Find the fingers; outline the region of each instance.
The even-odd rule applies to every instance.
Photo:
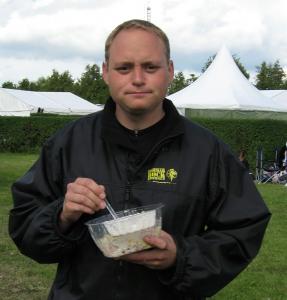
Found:
[[[160,237],[154,236],[145,236],[144,239],[144,241],[153,247],[163,250],[167,249],[168,244],[166,240]]]
[[[134,263],[143,265],[149,268],[156,269],[164,269],[169,267],[175,264],[176,258],[176,245],[172,237],[167,232],[161,231],[160,237],[152,236],[147,236],[143,239],[154,248],[147,250],[134,253],[123,256],[120,258],[126,261]]]
[[[77,178],[74,182],[67,184],[67,190],[65,196],[63,208],[60,218],[64,223],[71,223],[77,221],[83,213],[92,214],[101,209],[104,209],[106,206],[105,201],[106,195],[104,186],[98,184],[93,180],[89,178]]]
[[[77,178],[74,183],[78,184],[79,185],[83,186],[89,189],[94,193],[97,195],[101,196],[101,197],[105,198],[105,190],[104,186],[98,184],[93,180],[89,178]]]
[[[76,203],[76,204],[80,205],[85,206],[91,210],[93,212],[97,211],[97,210],[105,208],[105,202],[104,200],[106,196],[104,190],[103,186],[101,186],[97,185],[94,181],[89,182],[85,181],[77,180],[73,183],[70,183],[67,187],[67,192],[65,198],[68,202]]]
[[[166,263],[168,260],[168,250],[152,249],[152,250],[148,250],[142,251],[135,253],[129,254],[121,257],[121,259],[132,263],[143,265],[150,268],[158,269],[162,269],[166,268],[167,264]]]
[[[76,185],[76,187],[79,187],[83,189],[89,190],[89,195],[93,197],[95,195],[101,199],[104,200],[106,197],[105,190],[104,186],[100,185],[99,185],[93,180],[89,178],[77,178],[75,182],[74,182]]]

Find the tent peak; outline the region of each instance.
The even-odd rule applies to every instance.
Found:
[[[275,101],[262,95],[257,88],[253,85],[248,80],[243,74],[237,65],[234,59],[225,45],[223,45],[210,65],[202,75],[197,80],[178,92],[168,96],[169,99],[173,100],[176,107],[181,108],[206,109],[240,110],[275,111],[282,111],[282,106],[278,105]]]

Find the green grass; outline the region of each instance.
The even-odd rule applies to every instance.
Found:
[[[11,183],[26,172],[35,160],[37,155],[23,154],[0,153],[0,240],[0,255],[1,259],[0,270],[0,299],[7,300],[38,300],[47,299],[48,294],[55,272],[56,265],[41,265],[26,257],[20,254],[18,250],[8,236],[7,227],[8,217],[8,213],[12,205],[10,189]]]
[[[232,282],[215,296],[211,298],[214,300],[228,299],[241,300],[287,300],[287,187],[281,185],[265,184],[256,185],[272,213],[272,217],[266,232],[262,248],[259,254],[251,264]]]
[[[215,300],[283,300],[287,299],[287,187],[279,185],[266,184],[261,184],[257,187],[263,196],[273,215],[267,230],[262,248],[256,259],[249,265],[247,269],[225,288],[215,296],[210,299]],[[13,243],[8,236],[7,229],[8,213],[12,203],[10,191],[10,185],[14,181],[26,171],[36,159],[37,155],[27,154],[20,154],[0,153],[0,255],[1,259],[0,270],[0,299],[11,300],[41,300],[47,299],[48,292],[54,277],[56,265],[41,265],[20,254]]]

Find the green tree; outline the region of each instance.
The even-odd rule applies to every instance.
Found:
[[[191,83],[197,80],[198,78],[199,77],[194,74],[192,72],[190,75],[190,78],[188,79],[190,82]]]
[[[182,71],[175,73],[174,78],[168,89],[168,95],[172,94],[184,88],[197,79],[196,75],[191,73],[189,78],[185,78],[185,77]]]
[[[94,64],[92,65],[87,65],[85,69],[85,71],[81,76],[79,80],[75,83],[75,88],[74,90],[77,95],[89,101],[94,103],[98,103],[102,104],[105,103],[109,95],[108,88],[104,81],[98,65]]]
[[[286,75],[283,69],[280,64],[279,60],[276,60],[271,71],[272,79],[272,83],[275,88],[282,89],[283,87],[286,76]]]
[[[69,71],[64,71],[62,74],[55,70],[53,70],[53,72],[51,76],[47,78],[47,86],[50,91],[67,92],[73,92],[74,88],[74,81]]]
[[[25,78],[23,79],[22,80],[18,82],[17,89],[23,90],[36,91],[38,90],[37,84],[35,82],[31,81],[28,80],[30,79]]]
[[[7,81],[2,84],[2,88],[15,89],[16,89],[16,85],[14,83],[10,81]]]
[[[260,66],[256,66],[257,73],[256,76],[256,87],[261,90],[263,90],[268,89],[269,85],[269,74],[270,64],[269,67],[265,61],[263,61]]]
[[[213,55],[208,57],[208,58],[201,70],[201,73],[204,73],[208,68],[211,64],[215,58],[216,56],[216,54]]]
[[[73,92],[74,90],[74,81],[69,71],[64,71],[63,73],[59,73],[57,70],[53,69],[52,74],[49,76],[45,78],[46,77],[40,77],[35,84],[38,90],[41,91],[46,91],[65,92]]]
[[[281,89],[285,89],[286,87],[286,75],[283,69],[280,65],[280,64],[279,60],[276,60],[274,64],[270,63],[267,64],[264,60],[260,66],[256,66],[257,73],[256,78],[256,86],[258,89],[265,90]]]
[[[47,85],[47,78],[46,78],[42,76],[40,77],[39,77],[37,81],[35,83],[36,86],[38,91],[49,91]]]
[[[249,79],[250,75],[247,71],[243,65],[240,61],[240,57],[239,59],[234,53],[232,56],[235,62],[240,70],[247,79]],[[213,61],[215,59],[216,55],[214,53],[214,55],[209,57],[207,61],[204,65],[201,71],[203,74],[206,70],[210,65]]]

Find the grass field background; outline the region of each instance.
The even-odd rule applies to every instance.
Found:
[[[253,262],[232,282],[224,289],[215,296],[210,299],[215,300],[287,300],[287,188],[281,185],[261,184],[257,186],[264,198],[272,213],[272,218],[267,230],[262,248],[259,254]],[[22,154],[0,153],[0,257],[1,261],[0,268],[0,299],[7,300],[41,300],[47,299],[48,292],[53,280],[56,268],[56,265],[41,265],[28,258],[21,255],[9,237],[7,231],[8,213],[12,205],[10,190],[11,183],[23,174],[32,164],[38,156],[30,154]]]

